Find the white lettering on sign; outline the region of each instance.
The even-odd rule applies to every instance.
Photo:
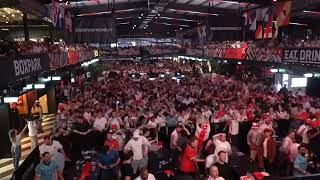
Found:
[[[284,58],[287,60],[290,59],[290,51],[289,50],[285,50],[284,52],[285,56]]]
[[[312,59],[317,62],[320,62],[320,50],[316,50],[314,51],[313,51],[312,55]]]
[[[315,49],[311,50],[307,49],[309,50],[300,50],[300,54],[299,57],[300,57],[299,61],[309,63],[320,63],[320,50]]]
[[[301,50],[300,52],[300,56],[299,60],[301,61],[305,61],[305,57],[306,53],[305,50]]]
[[[15,60],[12,62],[14,63],[15,75],[16,76],[27,74],[32,72],[41,71],[42,69],[41,65],[41,61],[40,58],[35,58],[31,59],[27,59]]]
[[[284,61],[291,62],[297,62],[310,63],[319,64],[320,62],[320,49],[287,49],[285,50],[284,51]]]

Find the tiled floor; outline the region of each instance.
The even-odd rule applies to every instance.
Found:
[[[12,175],[13,171],[13,159],[11,158],[6,158],[4,159],[0,159],[0,179],[3,180],[10,179]],[[54,115],[45,115],[42,124],[44,132],[45,133],[38,134],[38,142],[40,146],[43,142],[43,136],[49,134],[51,129],[53,128],[55,117]],[[31,144],[30,139],[31,138],[27,137],[23,139],[22,140],[22,153],[20,163],[20,165],[27,156],[28,156],[31,151]]]

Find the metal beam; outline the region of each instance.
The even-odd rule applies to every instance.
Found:
[[[180,4],[170,3],[167,7],[167,9],[173,9],[185,11],[190,11],[199,12],[208,13],[208,10],[211,13],[216,14],[214,13],[221,14],[238,14],[238,12],[233,11],[235,10],[230,9],[216,8],[212,9],[204,6],[194,5],[188,5]]]
[[[101,12],[110,11],[112,10],[112,6],[111,6],[107,4],[102,4],[104,5],[97,5],[86,7],[72,8],[71,11],[75,14],[85,14]],[[145,2],[138,2],[134,3],[127,3],[115,4],[114,9],[117,10],[132,9],[136,9],[147,10],[147,3]]]
[[[177,14],[176,12],[172,12],[170,11],[168,12],[164,12],[160,15],[163,16],[171,18],[187,19],[198,21],[201,21],[205,19],[205,17],[196,15],[194,14],[186,15],[188,14]]]

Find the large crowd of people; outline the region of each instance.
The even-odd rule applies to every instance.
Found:
[[[90,50],[93,50],[93,48],[86,44],[70,44],[63,42],[59,42],[55,43],[43,41],[42,42],[28,41],[15,42],[3,41],[4,42],[0,42],[0,56],[8,56],[20,54],[21,55],[35,54],[44,53],[55,53],[66,52],[70,49],[77,51],[82,52]]]
[[[96,179],[123,179],[128,180],[181,179],[235,180],[241,178],[268,177],[273,180],[280,176],[304,176],[319,172],[318,148],[319,134],[320,105],[319,101],[300,90],[296,93],[288,91],[284,86],[278,93],[276,88],[267,86],[253,78],[238,80],[229,75],[216,74],[196,75],[191,65],[169,62],[151,64],[121,63],[110,63],[103,76],[99,81],[86,81],[85,75],[79,75],[74,83],[60,82],[56,89],[56,97],[59,103],[55,126],[51,133],[44,137],[44,143],[39,147],[42,160],[36,169],[36,178],[40,179],[54,175],[56,179],[63,179],[63,171],[66,171],[65,162],[77,167],[79,179],[89,178]],[[11,134],[14,144],[22,136],[14,130]],[[40,118],[39,111],[36,104],[34,112],[36,119]]]

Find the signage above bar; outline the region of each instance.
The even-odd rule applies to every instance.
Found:
[[[306,49],[284,49],[284,53],[283,61],[286,62],[304,63],[315,64],[320,64],[320,49],[308,48]]]
[[[37,54],[33,55],[27,55],[11,57],[0,57],[0,77],[4,77],[0,79],[0,88],[6,88],[9,82],[13,81],[32,75],[37,75],[37,73],[42,72],[49,70],[50,70],[50,63],[49,58],[47,54]]]

